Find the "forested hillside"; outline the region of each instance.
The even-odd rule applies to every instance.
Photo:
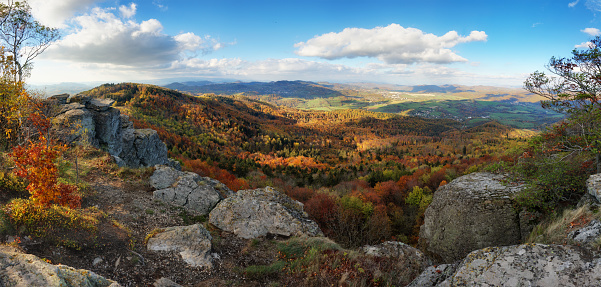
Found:
[[[87,92],[90,96],[114,98],[123,111],[128,114],[137,127],[148,127],[157,130],[170,151],[170,155],[182,161],[187,169],[218,179],[234,190],[271,185],[306,204],[306,209],[328,235],[349,246],[354,246],[394,238],[408,242],[415,242],[422,215],[435,189],[479,165],[498,160],[498,156],[510,147],[518,148],[530,134],[522,133],[492,121],[461,122],[441,119],[436,120],[357,110],[343,110],[327,112],[305,111],[281,107],[241,97],[225,97],[212,95],[192,96],[154,86],[126,83],[104,85]]]

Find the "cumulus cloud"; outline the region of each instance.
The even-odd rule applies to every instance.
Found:
[[[587,49],[593,45],[593,43],[591,42],[583,42],[574,46],[576,47],[574,48],[578,48]]]
[[[65,21],[68,19],[79,13],[83,13],[85,11],[95,3],[105,1],[103,0],[28,0],[29,3],[32,8],[32,15],[39,21],[46,26],[62,28],[66,28]]]
[[[129,18],[133,17],[136,13],[136,11],[137,7],[135,3],[131,3],[130,6],[121,5],[119,8],[120,14],[121,12],[122,17],[127,18]]]
[[[423,62],[440,63],[463,62],[468,61],[449,49],[461,43],[476,41],[487,41],[487,34],[482,31],[473,31],[467,36],[461,36],[455,31],[448,32],[442,36],[427,34],[416,28],[405,28],[397,24],[392,24],[385,27],[377,27],[372,29],[354,28],[347,28],[339,33],[329,33],[317,36],[307,41],[295,44],[297,54],[301,56],[320,57],[326,59],[332,59],[366,57],[376,58],[388,64],[410,64]]]
[[[600,30],[596,28],[586,28],[580,31],[594,37],[597,36],[601,35],[601,30]]]
[[[257,61],[247,61],[239,59],[216,59],[204,60],[197,58],[182,60],[176,62],[171,66],[170,70],[190,74],[229,76],[247,77],[258,78],[264,77],[271,80],[278,79],[293,79],[304,78],[308,76],[315,77],[338,74],[347,76],[355,74],[361,74],[361,69],[352,68],[344,65],[316,62],[295,58],[273,59],[269,59]]]
[[[150,19],[139,23],[132,20],[127,20],[117,17],[115,9],[94,8],[91,13],[76,17],[73,22],[78,27],[74,33],[67,35],[49,48],[42,56],[47,59],[60,59],[75,62],[98,63],[142,67],[167,67],[174,61],[186,56],[186,53],[194,53],[198,52],[207,53],[223,46],[209,37],[202,38],[191,33],[186,33],[174,36],[164,34],[162,25],[157,19]],[[135,4],[120,10],[120,14],[127,18],[134,16]]]

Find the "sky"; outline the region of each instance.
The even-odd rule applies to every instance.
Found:
[[[28,82],[32,84],[49,84],[65,82],[156,82],[162,79],[187,79],[259,81],[298,80],[321,82],[369,82],[405,85],[446,84],[507,86],[520,87],[527,76],[537,70],[543,71],[551,56],[570,57],[572,49],[586,47],[587,41],[601,34],[601,0],[481,0],[475,1],[425,0],[365,1],[343,0],[238,0],[138,0],[131,1],[109,0],[29,0],[33,16],[42,24],[60,29],[61,38],[34,60],[34,67]]]

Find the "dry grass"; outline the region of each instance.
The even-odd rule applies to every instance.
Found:
[[[553,217],[542,222],[535,227],[526,240],[527,243],[559,244],[569,244],[574,243],[569,240],[568,241],[567,236],[569,232],[579,229],[585,226],[592,220],[601,218],[601,213],[599,213],[597,209],[592,210],[586,205],[579,208],[573,209],[567,209],[560,215]]]

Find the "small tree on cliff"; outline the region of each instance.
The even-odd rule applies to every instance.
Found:
[[[31,13],[31,8],[27,2],[14,2],[9,0],[7,4],[0,4],[0,44],[6,48],[4,52],[8,54],[16,72],[14,82],[22,82],[32,67],[32,60],[47,49],[53,42],[59,39],[59,33],[57,29],[48,27],[43,25],[34,19]]]
[[[589,152],[596,155],[597,163],[597,172],[601,172],[601,65],[601,36],[590,41],[587,49],[573,49],[571,58],[561,58],[551,57],[547,68],[554,76],[548,76],[543,72],[536,71],[530,75],[524,83],[525,89],[547,99],[541,102],[543,107],[549,109],[566,114],[568,118],[562,123],[554,127],[544,135],[548,144],[547,151],[565,152],[569,154],[581,152]]]

